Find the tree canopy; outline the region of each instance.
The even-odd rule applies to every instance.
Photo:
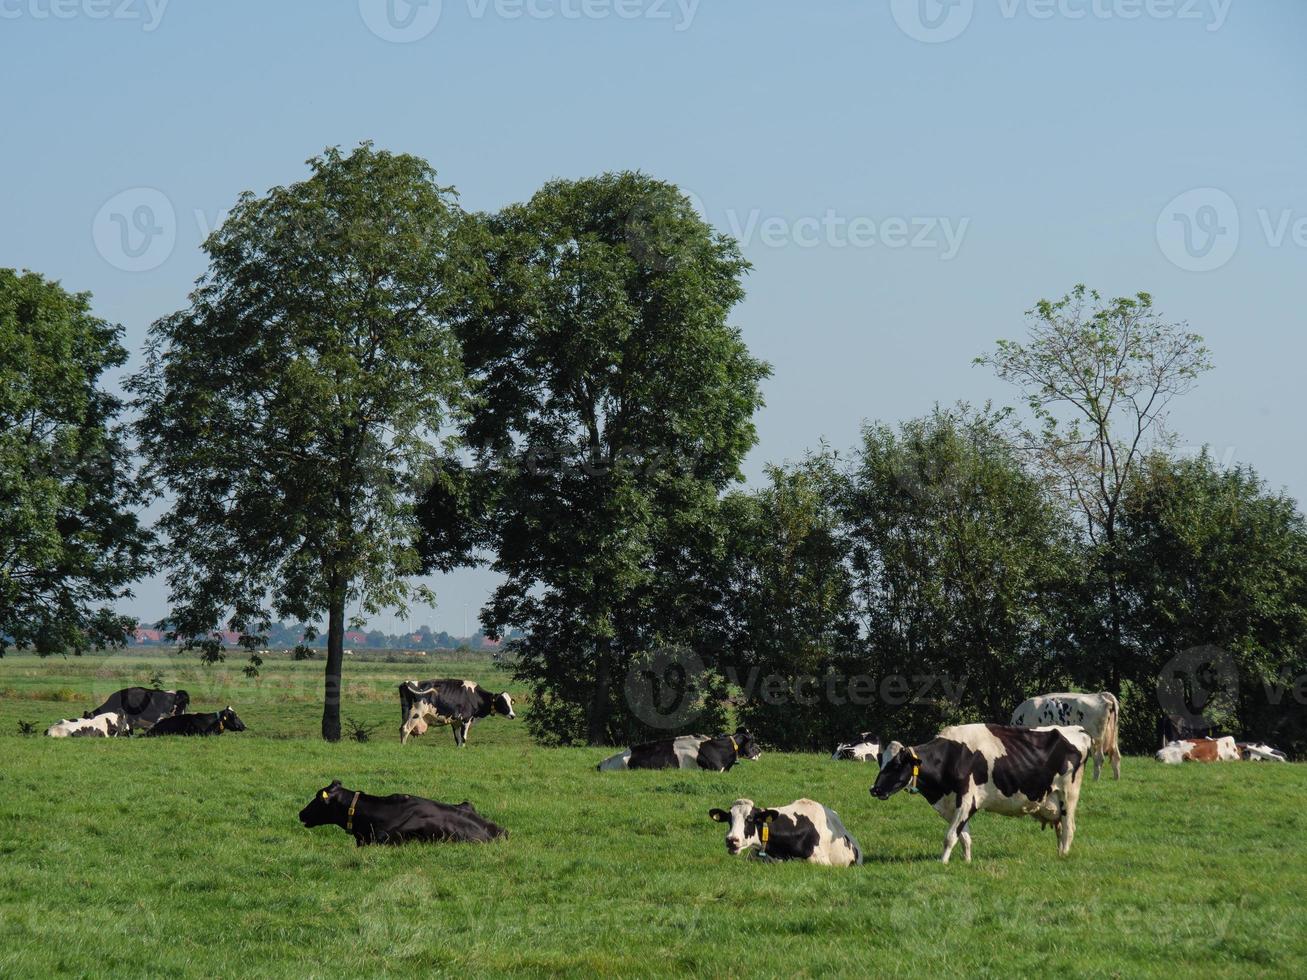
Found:
[[[346,608],[357,602],[366,613],[405,605],[416,593],[408,578],[420,570],[414,501],[430,486],[442,431],[463,394],[461,361],[447,314],[468,274],[457,245],[464,220],[452,194],[420,158],[375,150],[367,143],[347,155],[334,148],[309,161],[311,177],[260,196],[244,193],[223,225],[204,244],[210,267],[190,297],[190,306],[154,324],[147,364],[132,382],[142,414],[139,430],[151,477],[173,496],[163,520],[174,630],[184,639],[202,644],[209,658],[223,655],[209,633],[223,621],[253,647],[274,618],[329,623],[323,737],[338,739],[340,680]]]
[[[0,268],[0,656],[9,642],[47,654],[122,643],[134,621],[112,610],[115,603],[131,596],[130,583],[148,570],[148,536],[134,513],[141,501],[131,456],[119,419],[123,402],[104,388],[103,374],[124,364],[127,354],[121,343],[122,328],[92,315],[89,294],[74,294],[36,274]]]

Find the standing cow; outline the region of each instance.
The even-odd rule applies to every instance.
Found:
[[[422,735],[430,725],[451,725],[456,746],[463,747],[474,720],[496,714],[512,719],[516,717],[510,695],[506,692],[495,694],[468,680],[448,679],[421,681],[407,681],[399,685],[402,722],[400,736],[403,745],[411,735]]]
[[[84,715],[87,719],[109,712],[121,713],[132,728],[141,731],[147,730],[163,718],[184,713],[188,709],[190,699],[186,690],[168,691],[137,686],[121,689],[115,692],[100,706]]]
[[[1015,816],[1030,815],[1057,830],[1059,855],[1068,854],[1074,837],[1076,811],[1085,764],[1091,747],[1091,737],[1079,726],[1039,730],[987,724],[971,724],[946,728],[930,741],[912,748],[892,741],[882,754],[880,774],[869,792],[882,801],[902,789],[922,795],[949,824],[941,859],[946,865],[959,838],[963,843],[965,861],[971,862],[970,818],[980,810]]]
[[[1105,753],[1110,758],[1115,780],[1120,778],[1121,755],[1118,744],[1119,705],[1115,696],[1108,691],[1095,694],[1069,693],[1049,694],[1032,698],[1022,703],[1012,714],[1011,725],[1032,728],[1047,726],[1080,726],[1088,732],[1092,740],[1094,756],[1093,778],[1098,781]]]

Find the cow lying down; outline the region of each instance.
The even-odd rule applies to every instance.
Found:
[[[1253,758],[1259,759],[1273,758],[1276,751],[1266,746],[1253,746],[1237,744],[1231,735],[1214,738],[1194,738],[1178,740],[1169,743],[1156,753],[1157,761],[1168,764],[1179,764],[1187,761],[1204,762],[1237,761]],[[1287,761],[1280,752],[1280,761]]]
[[[863,732],[853,741],[839,744],[832,756],[832,760],[846,760],[864,762],[878,759],[880,752],[879,739],[872,733]]]
[[[738,728],[734,735],[724,734],[714,737],[699,735],[688,735],[636,745],[601,762],[596,767],[599,772],[631,769],[704,769],[721,772],[729,771],[741,757],[754,762],[761,757],[761,750],[753,736],[743,728]]]
[[[1243,761],[1269,761],[1288,762],[1287,756],[1284,752],[1263,743],[1237,743],[1236,746]]]
[[[376,844],[396,845],[414,841],[465,842],[487,842],[508,836],[506,830],[481,816],[469,802],[451,805],[404,794],[379,797],[343,788],[339,780],[334,780],[330,785],[321,789],[299,813],[299,818],[305,827],[336,825],[353,835],[357,846]]]
[[[1091,751],[1092,738],[1079,726],[1033,729],[986,724],[971,724],[946,728],[927,743],[911,747],[893,741],[882,751],[880,772],[870,793],[883,801],[902,789],[922,795],[949,824],[941,859],[946,864],[958,840],[962,840],[965,860],[971,861],[970,819],[980,810],[1014,816],[1029,815],[1057,830],[1059,855],[1067,855],[1074,837],[1076,810],[1086,763]]]
[[[147,737],[175,735],[182,736],[217,736],[226,731],[239,732],[245,731],[246,727],[229,705],[220,712],[208,713],[191,713],[168,716],[160,720],[146,732]]]
[[[758,858],[769,860],[798,860],[821,865],[838,866],[861,865],[862,854],[856,839],[847,831],[836,812],[810,799],[799,799],[786,806],[777,808],[759,808],[750,799],[738,799],[728,811],[713,807],[708,813],[713,820],[727,824],[725,843],[728,852],[733,855],[755,851]]]
[[[61,720],[48,728],[45,733],[48,737],[113,737],[130,735],[131,728],[123,714],[116,712],[104,712],[93,717]]]

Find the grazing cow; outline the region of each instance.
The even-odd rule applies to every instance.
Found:
[[[741,756],[755,762],[761,755],[761,750],[753,736],[742,727],[733,735],[725,734],[712,738],[701,735],[688,735],[636,745],[599,763],[596,768],[600,771],[612,771],[630,769],[703,769],[724,772],[733,767]]]
[[[727,851],[734,856],[757,849],[757,857],[770,860],[799,860],[821,865],[840,866],[861,865],[862,854],[856,839],[846,830],[838,815],[828,807],[808,799],[799,799],[784,807],[760,809],[750,799],[737,799],[728,811],[713,807],[709,812],[711,819],[728,824],[725,840]]]
[[[412,735],[422,735],[431,724],[452,726],[456,746],[462,747],[465,743],[474,719],[500,714],[510,719],[515,718],[511,696],[506,692],[495,694],[468,680],[436,679],[421,682],[407,681],[399,685],[402,721],[400,736],[402,745]]]
[[[1098,780],[1105,754],[1110,758],[1115,780],[1120,778],[1121,755],[1118,744],[1119,705],[1115,696],[1108,691],[1095,694],[1065,693],[1050,694],[1031,698],[1021,704],[1012,715],[1011,725],[1031,728],[1054,726],[1061,727],[1074,726],[1083,727],[1092,739],[1094,757],[1093,779]]]
[[[970,724],[947,728],[925,744],[909,748],[894,740],[882,751],[880,772],[870,793],[883,801],[902,789],[921,794],[949,824],[941,860],[946,864],[959,838],[963,844],[965,861],[971,862],[970,818],[981,810],[1015,816],[1030,815],[1057,830],[1059,855],[1068,854],[1075,833],[1075,817],[1085,764],[1091,749],[1092,738],[1080,727],[1049,727],[1042,730],[986,724]]]
[[[99,707],[83,716],[89,718],[108,712],[119,712],[125,716],[129,725],[134,729],[146,730],[163,718],[186,712],[190,699],[185,690],[169,691],[139,687],[129,687],[115,692]]]
[[[1236,746],[1243,761],[1269,761],[1288,762],[1287,755],[1281,751],[1263,743],[1237,743]]]
[[[847,760],[863,762],[879,758],[880,748],[879,739],[871,733],[863,732],[855,740],[838,745],[832,756],[832,760]]]
[[[184,736],[213,736],[220,735],[225,731],[242,732],[246,727],[229,705],[218,713],[198,713],[177,715],[162,719],[146,732],[147,736],[179,735]]]
[[[92,717],[63,720],[49,727],[44,734],[50,737],[113,737],[129,735],[131,730],[129,724],[123,715],[117,712],[105,712]]]
[[[358,846],[377,843],[395,845],[413,841],[486,842],[507,836],[506,830],[481,816],[469,802],[451,805],[404,794],[379,797],[343,788],[339,780],[334,780],[330,785],[321,789],[299,813],[299,818],[306,828],[335,824],[353,835]]]
[[[1157,760],[1167,764],[1179,764],[1185,761],[1210,762],[1225,761],[1239,761],[1241,757],[1240,752],[1232,736],[1225,736],[1217,738],[1196,738],[1172,742],[1156,753]]]

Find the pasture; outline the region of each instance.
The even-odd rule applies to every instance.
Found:
[[[1074,851],[1059,861],[1053,835],[1033,822],[982,814],[974,820],[975,863],[937,864],[944,824],[924,801],[901,794],[882,804],[868,795],[876,766],[771,752],[724,775],[694,772],[595,773],[604,750],[535,748],[520,721],[477,721],[466,749],[456,754],[449,729],[435,729],[406,747],[399,746],[396,683],[411,676],[465,676],[497,689],[512,685],[484,658],[405,664],[347,662],[344,716],[380,726],[369,741],[327,745],[318,740],[320,662],[269,661],[256,682],[242,677],[239,657],[220,667],[200,668],[192,656],[131,653],[49,661],[14,653],[0,661],[0,976],[100,975],[273,976],[565,974],[586,975],[881,975],[1234,976],[1307,975],[1307,882],[1302,858],[1307,829],[1307,766],[1256,764],[1162,766],[1150,759],[1126,758],[1121,782],[1085,783]],[[455,803],[467,799],[512,833],[494,845],[357,849],[339,828],[304,830],[295,816],[314,791],[334,778],[371,793],[407,792]],[[837,869],[730,859],[707,811],[744,795],[771,806],[808,795],[836,809],[867,853],[863,868]],[[211,739],[51,739],[18,735],[20,720],[45,726],[95,706],[104,694],[158,676],[165,687],[188,689],[194,711],[234,705],[250,731]]]

